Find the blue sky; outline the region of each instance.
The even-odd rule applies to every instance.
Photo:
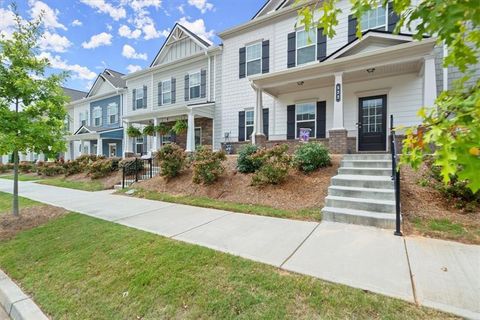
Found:
[[[180,22],[191,30],[215,43],[219,43],[216,33],[249,20],[263,5],[264,0],[40,0],[16,0],[20,13],[24,19],[30,19],[44,11],[45,37],[41,44],[41,56],[49,58],[56,70],[69,70],[71,75],[65,86],[86,91],[95,79],[97,74],[107,67],[125,73],[149,66],[175,22]],[[9,8],[10,0],[0,0],[0,33],[11,34],[13,20]]]

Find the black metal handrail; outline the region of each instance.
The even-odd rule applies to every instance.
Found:
[[[136,158],[122,168],[122,189],[123,189],[129,186],[133,183],[138,181],[150,179],[159,174],[160,170],[158,161],[155,157],[153,158],[144,159],[140,158]]]
[[[401,216],[400,193],[400,167],[398,166],[396,134],[394,127],[394,122],[393,115],[390,115],[390,136],[392,163],[392,179],[394,182],[395,201],[396,213],[396,226],[395,230],[394,235],[398,236],[402,236],[401,227]]]

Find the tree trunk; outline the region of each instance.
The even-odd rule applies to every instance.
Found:
[[[16,149],[13,153],[14,163],[14,177],[13,198],[13,215],[17,217],[19,216],[19,212],[18,193],[18,180],[19,154],[17,150]]]

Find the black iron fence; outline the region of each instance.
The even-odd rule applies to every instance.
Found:
[[[392,179],[394,182],[395,201],[396,211],[396,226],[394,234],[398,236],[402,236],[401,227],[401,216],[400,193],[400,169],[397,152],[397,146],[396,135],[394,127],[394,122],[393,115],[390,115],[390,136],[392,163]]]
[[[136,158],[125,165],[122,169],[122,188],[127,188],[132,184],[139,181],[151,179],[153,177],[159,175],[160,171],[159,163],[157,159],[155,158],[141,159],[143,158]]]

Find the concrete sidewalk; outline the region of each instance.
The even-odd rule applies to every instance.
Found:
[[[89,192],[55,187],[26,182],[20,182],[20,192],[22,196],[84,214],[179,240],[204,246],[282,268],[288,270],[402,299],[456,314],[467,318],[480,319],[480,246],[466,245],[453,242],[416,237],[394,237],[392,231],[360,226],[326,222],[318,223],[249,215],[114,195],[109,191]],[[0,191],[12,192],[12,181],[0,179]]]

